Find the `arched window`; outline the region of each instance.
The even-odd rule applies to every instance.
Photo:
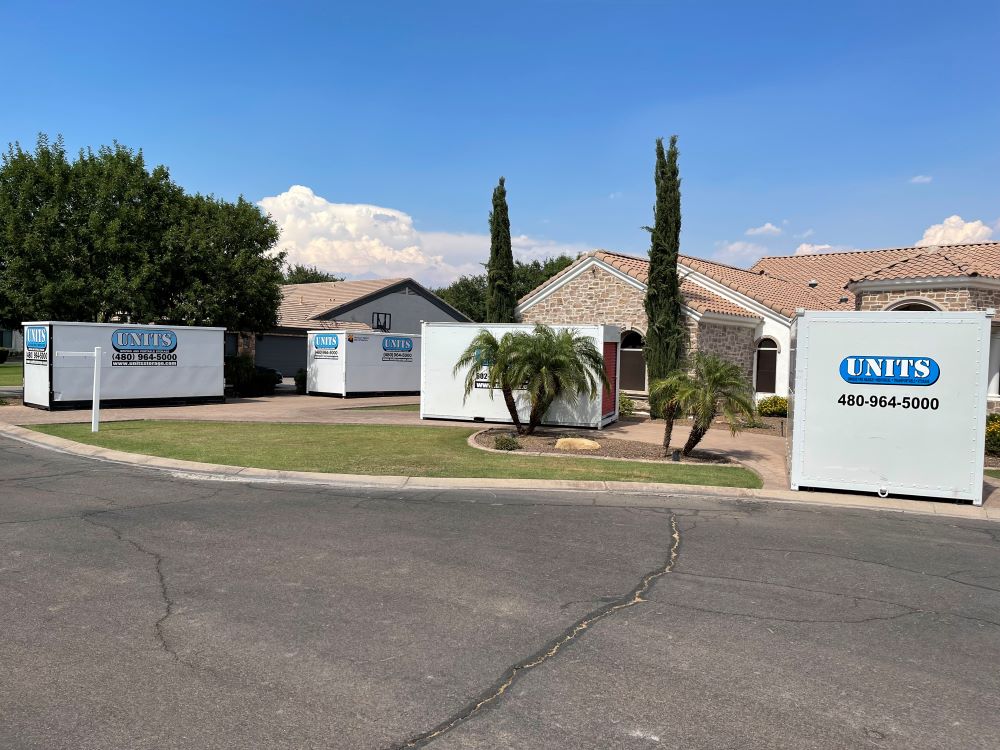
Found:
[[[917,299],[913,300],[905,300],[886,307],[885,310],[898,311],[939,311],[940,308],[929,302]]]
[[[759,393],[775,393],[778,345],[773,339],[764,338],[757,344],[756,359],[756,375],[755,390]]]
[[[646,390],[646,370],[644,352],[644,339],[639,332],[632,330],[622,331],[620,342],[619,388],[624,391],[631,391],[642,392]]]

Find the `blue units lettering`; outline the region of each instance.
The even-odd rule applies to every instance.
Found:
[[[410,352],[413,348],[413,340],[408,337],[384,337],[382,343],[382,347],[385,352]]]
[[[934,359],[924,356],[853,355],[843,359],[839,369],[841,377],[847,382],[857,384],[886,385],[926,386],[934,384],[940,378],[940,367]]]
[[[336,334],[317,334],[314,338],[314,349],[335,350],[339,347],[339,336]]]
[[[174,352],[177,348],[178,342],[176,332],[169,330],[157,330],[124,328],[113,331],[111,340],[112,346],[116,352]]]
[[[28,349],[35,350],[45,350],[48,345],[48,331],[46,327],[40,326],[26,326],[24,335],[25,345]]]

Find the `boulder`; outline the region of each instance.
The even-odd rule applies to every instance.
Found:
[[[556,441],[555,446],[557,449],[570,450],[597,450],[601,447],[599,443],[593,440],[582,438],[561,438]]]

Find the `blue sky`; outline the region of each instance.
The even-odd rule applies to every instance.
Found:
[[[189,190],[260,201],[284,227],[283,245],[295,258],[357,276],[410,275],[435,284],[472,269],[483,257],[490,193],[499,175],[506,175],[517,251],[525,257],[600,247],[644,254],[649,238],[639,227],[651,221],[654,138],[679,134],[683,185],[683,249],[688,253],[749,265],[761,254],[913,244],[948,217],[959,216],[930,235],[933,240],[1000,238],[1000,2],[539,2],[522,3],[43,3],[4,3],[0,28],[0,138],[30,144],[38,131],[63,134],[70,148],[118,141],[140,149]]]

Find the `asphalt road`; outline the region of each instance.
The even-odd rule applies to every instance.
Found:
[[[0,748],[178,748],[674,748],[997,748],[1000,744],[1000,525],[679,496],[660,499],[580,493],[349,490],[202,480],[67,456],[0,439]]]

